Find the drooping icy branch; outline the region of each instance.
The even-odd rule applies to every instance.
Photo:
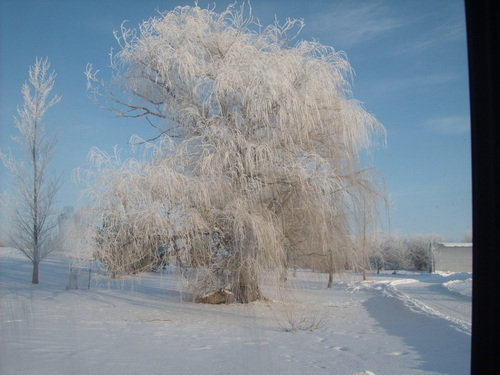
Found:
[[[304,22],[291,19],[262,28],[231,6],[221,13],[197,7],[178,7],[142,23],[137,31],[123,25],[115,35],[121,48],[112,58],[114,88],[98,78],[91,68],[87,70],[90,92],[101,105],[124,117],[146,117],[161,133],[157,143],[140,142],[150,153],[145,157],[121,162],[115,157],[94,151],[94,162],[86,172],[93,182],[89,185],[98,215],[114,222],[109,251],[115,251],[119,242],[123,251],[140,248],[146,241],[170,242],[182,239],[176,246],[193,265],[210,268],[215,265],[235,274],[237,279],[247,277],[255,269],[281,269],[292,258],[314,253],[330,259],[331,268],[337,271],[360,261],[353,238],[362,234],[373,220],[377,201],[383,196],[376,175],[359,165],[359,151],[369,148],[374,135],[384,129],[350,94],[350,85],[352,70],[344,54],[317,42],[296,41]],[[175,143],[168,135],[177,137]]]

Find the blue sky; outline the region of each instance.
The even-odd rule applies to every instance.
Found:
[[[323,44],[345,51],[354,70],[353,95],[386,127],[388,145],[375,148],[370,163],[380,170],[384,177],[390,204],[390,225],[385,219],[383,229],[400,234],[434,233],[443,235],[450,240],[460,240],[472,225],[469,99],[464,4],[459,0],[415,0],[285,1],[255,0],[251,2],[254,16],[264,25],[289,17],[303,18],[306,24],[300,39],[317,39]],[[134,28],[143,20],[156,15],[156,10],[169,10],[178,5],[194,5],[193,1],[120,0],[1,0],[0,5],[0,149],[16,152],[17,146],[10,137],[17,134],[12,119],[22,102],[20,90],[36,57],[48,57],[58,76],[54,92],[62,96],[62,101],[47,113],[46,127],[60,138],[51,167],[65,179],[58,198],[57,209],[70,205],[77,207],[80,187],[72,181],[71,171],[85,163],[87,153],[93,145],[110,152],[114,145],[127,149],[128,138],[135,133],[145,137],[155,134],[144,121],[117,118],[94,105],[87,97],[84,71],[88,62],[107,75],[110,49],[118,47],[112,32],[126,19]],[[6,169],[0,165],[0,190],[8,189]],[[216,10],[222,11],[231,1],[217,1]],[[198,1],[202,8],[214,2]]]

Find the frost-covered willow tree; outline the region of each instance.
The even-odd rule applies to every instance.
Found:
[[[317,42],[295,41],[304,23],[300,20],[287,20],[264,28],[232,6],[220,14],[211,9],[183,6],[145,21],[137,30],[123,26],[115,35],[121,49],[110,59],[114,74],[110,84],[102,81],[90,65],[87,72],[90,93],[97,104],[123,117],[144,118],[159,131],[156,140],[136,140],[149,152],[146,158],[120,161],[118,155],[108,155],[95,149],[92,154],[93,165],[86,171],[98,223],[95,234],[102,260],[110,256],[109,265],[125,271],[155,261],[154,250],[160,245],[169,246],[181,261],[197,269],[200,294],[222,288],[230,290],[237,301],[248,302],[260,298],[259,275],[268,269],[281,276],[300,259],[301,264],[321,263],[329,273],[364,264],[366,258],[355,244],[357,235],[369,227],[380,193],[380,186],[371,172],[360,167],[359,153],[370,145],[373,134],[384,129],[358,102],[350,98],[349,83],[351,68],[344,54]]]
[[[0,157],[5,165],[12,175],[15,192],[10,195],[4,197],[4,207],[11,222],[10,245],[24,254],[33,263],[32,284],[39,284],[39,264],[55,247],[53,231],[58,221],[53,220],[53,202],[60,185],[57,179],[51,178],[48,174],[48,166],[51,159],[56,142],[56,138],[49,136],[43,122],[47,110],[60,101],[60,97],[56,95],[51,96],[51,92],[55,83],[55,72],[49,73],[50,65],[48,59],[36,59],[35,64],[29,68],[29,81],[22,86],[22,92],[24,103],[22,107],[18,108],[18,114],[14,119],[16,127],[21,135],[13,139],[21,146],[23,153],[23,158],[16,159],[11,153],[5,154],[0,153]]]

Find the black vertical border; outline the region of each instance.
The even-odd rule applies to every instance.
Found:
[[[500,0],[465,0],[465,5],[469,67],[470,106],[471,110],[472,187],[473,217],[473,293],[471,355],[471,374],[491,374],[499,370],[500,350],[499,324],[500,320],[500,294],[499,290],[500,280],[500,263],[499,259],[500,247],[500,221],[499,216],[500,186],[499,182],[500,160],[499,150],[500,108],[500,60],[499,56],[500,46]]]

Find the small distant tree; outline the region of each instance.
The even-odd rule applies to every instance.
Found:
[[[360,167],[358,154],[371,145],[372,136],[384,128],[350,96],[351,68],[344,54],[317,42],[295,41],[303,26],[302,20],[288,20],[264,28],[232,5],[221,13],[198,7],[183,6],[145,21],[135,30],[123,26],[115,35],[121,48],[110,60],[115,73],[111,84],[101,80],[90,65],[87,72],[90,94],[98,105],[124,117],[143,118],[159,131],[157,141],[138,140],[151,154],[144,160],[128,159],[122,162],[116,157],[97,150],[92,151],[93,164],[85,171],[96,215],[97,248],[114,258],[109,262],[119,264],[123,260],[152,259],[150,252],[160,244],[169,244],[186,263],[199,271],[192,273],[218,288],[230,289],[238,302],[250,302],[260,298],[259,275],[266,270],[282,276],[289,263],[309,251],[328,263],[328,272],[341,271],[359,262],[354,237],[362,232],[355,227],[374,217],[357,220],[356,215],[366,215],[366,201],[378,199],[383,193],[371,170]]]
[[[52,208],[55,196],[60,186],[59,181],[48,176],[48,166],[51,159],[56,142],[56,138],[49,136],[43,122],[47,110],[60,101],[60,96],[49,96],[54,86],[56,76],[54,72],[49,73],[50,64],[48,59],[36,59],[35,64],[29,68],[29,81],[22,86],[22,92],[24,103],[22,107],[18,108],[18,115],[14,117],[15,125],[21,135],[13,138],[22,148],[25,157],[18,160],[11,154],[0,154],[2,161],[12,175],[15,191],[4,199],[4,209],[8,210],[11,222],[10,245],[25,255],[33,263],[32,284],[39,284],[39,264],[49,253],[55,249],[53,229],[57,226],[57,221],[53,217]]]
[[[408,255],[409,265],[409,269],[416,270],[428,270],[430,265],[430,247],[432,243],[442,242],[444,241],[444,237],[440,235],[432,234],[418,234],[409,237],[405,239],[405,245],[407,249]]]
[[[378,274],[382,270],[401,270],[408,269],[410,262],[408,251],[403,237],[390,233],[386,233],[373,236],[370,240],[370,245],[371,249],[370,254],[370,262],[371,268],[376,269]]]

